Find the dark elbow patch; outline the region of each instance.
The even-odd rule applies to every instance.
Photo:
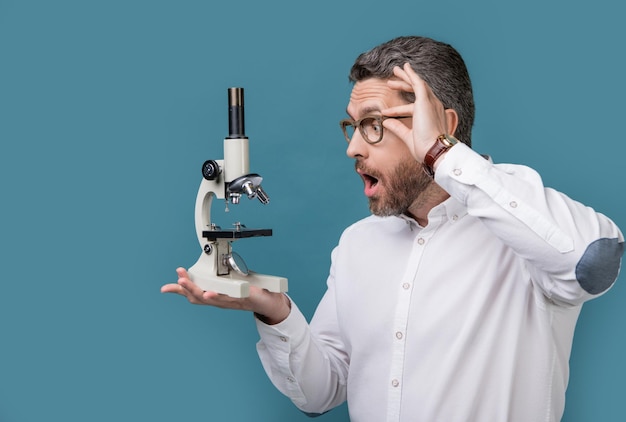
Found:
[[[605,291],[611,286],[618,276],[621,260],[624,250],[624,242],[618,242],[618,239],[613,239],[603,238],[595,241],[588,246],[576,267],[576,277],[580,285],[587,293],[596,295]]]
[[[313,418],[321,416],[325,414],[327,412],[321,413],[303,412],[302,413],[309,417]]]

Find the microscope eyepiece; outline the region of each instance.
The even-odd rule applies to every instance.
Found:
[[[232,87],[228,89],[228,103],[229,125],[229,134],[227,138],[234,139],[241,138],[245,138],[244,107],[244,90],[240,87]]]

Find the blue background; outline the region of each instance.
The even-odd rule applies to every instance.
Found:
[[[246,200],[225,215],[220,201],[213,204],[214,219],[226,227],[238,220],[251,227],[273,228],[274,237],[243,240],[234,245],[253,270],[288,277],[292,296],[309,318],[324,291],[330,252],[344,227],[368,213],[360,179],[354,174],[337,121],[344,116],[350,89],[346,74],[358,53],[398,35],[421,34],[452,43],[464,56],[473,79],[477,108],[473,147],[498,161],[528,164],[541,172],[546,183],[612,217],[623,229],[626,225],[623,173],[626,150],[623,127],[625,106],[623,9],[616,1],[574,2],[529,0],[512,4],[496,1],[280,1],[0,0],[0,148],[2,286],[0,292],[0,421],[291,421],[308,420],[268,382],[254,350],[258,337],[250,314],[189,305],[183,298],[158,292],[162,284],[175,281],[175,267],[193,265],[200,252],[193,223],[193,209],[203,160],[222,157],[222,139],[227,133],[226,88],[239,85],[246,89],[246,131],[251,140],[251,169],[265,176],[264,186],[272,200],[268,206]],[[624,274],[612,292],[584,306],[575,339],[565,422],[624,421],[626,392]],[[344,405],[317,420],[347,421]]]

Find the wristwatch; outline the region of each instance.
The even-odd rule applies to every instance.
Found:
[[[431,177],[434,177],[434,165],[437,160],[440,156],[446,152],[453,146],[459,142],[459,141],[451,135],[443,134],[438,136],[434,144],[425,155],[423,164],[425,172]]]

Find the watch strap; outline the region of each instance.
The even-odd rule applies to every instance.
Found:
[[[458,142],[454,137],[444,134],[440,134],[437,138],[435,142],[425,155],[423,164],[425,172],[431,177],[434,177],[434,165],[438,158],[447,151]]]

